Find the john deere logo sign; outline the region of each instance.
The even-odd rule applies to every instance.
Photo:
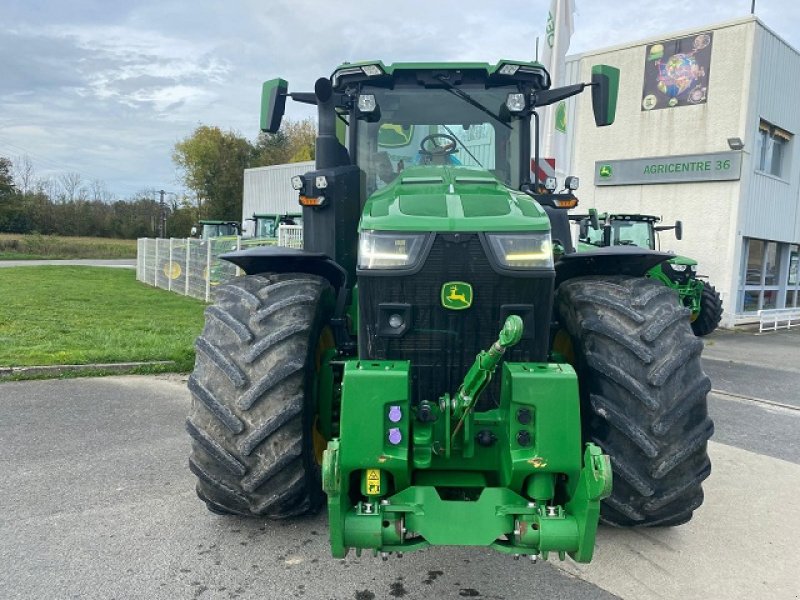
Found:
[[[599,176],[602,178],[608,178],[612,176],[613,172],[612,167],[609,165],[602,165],[599,170]]]
[[[461,310],[469,308],[472,304],[473,294],[472,286],[468,283],[455,281],[443,284],[441,292],[441,302],[443,307],[452,310]]]

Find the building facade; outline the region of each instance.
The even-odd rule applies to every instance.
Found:
[[[302,215],[302,208],[299,204],[298,193],[291,185],[291,178],[296,175],[302,175],[314,169],[314,161],[292,163],[245,169],[244,174],[242,220],[245,237],[252,236],[254,224],[252,220],[253,214],[266,215]]]
[[[683,241],[677,241],[670,232],[661,234],[660,247],[698,260],[700,275],[706,275],[720,292],[725,306],[724,327],[754,319],[758,309],[800,307],[800,157],[796,136],[800,131],[800,54],[753,16],[739,20],[596,51],[567,58],[566,83],[590,80],[592,64],[609,64],[620,69],[620,91],[614,125],[601,129],[594,126],[589,95],[583,94],[568,101],[566,159],[557,164],[559,175],[574,174],[581,178],[579,213],[593,207],[602,212],[655,214],[667,224],[683,221]]]

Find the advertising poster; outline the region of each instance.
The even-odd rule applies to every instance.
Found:
[[[641,110],[648,111],[690,105],[704,104],[707,99],[713,32],[707,32],[678,39],[651,44],[646,47],[645,66]]]

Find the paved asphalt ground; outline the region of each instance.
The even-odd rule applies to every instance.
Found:
[[[589,565],[552,562],[533,565],[481,549],[430,549],[385,562],[369,557],[335,560],[328,557],[326,515],[277,523],[216,516],[208,513],[193,493],[193,478],[186,467],[188,442],[182,426],[190,401],[181,376],[128,377],[0,383],[0,595],[1,599],[124,598],[226,598],[376,600],[429,598],[530,599],[543,598],[800,599],[796,545],[800,535],[797,498],[800,491],[800,404],[795,390],[800,380],[800,330],[763,336],[721,332],[708,339],[705,363],[714,385],[709,407],[718,427],[710,450],[715,470],[705,486],[707,501],[689,525],[663,530],[601,530],[594,561]]]
[[[57,260],[0,260],[0,268],[6,267],[27,266],[41,266],[45,265],[50,266],[54,265],[73,266],[101,266],[123,268],[136,268],[136,259],[59,259]]]

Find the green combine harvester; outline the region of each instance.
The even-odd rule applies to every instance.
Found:
[[[591,208],[588,215],[571,215],[570,219],[579,224],[578,252],[594,251],[599,247],[630,245],[656,250],[659,246],[659,232],[673,230],[677,239],[682,240],[682,222],[678,221],[673,225],[657,225],[662,219],[652,215],[630,214],[598,214]],[[648,271],[647,276],[677,291],[680,303],[689,309],[692,331],[698,336],[708,335],[718,327],[723,313],[723,305],[719,294],[711,283],[697,277],[697,261],[683,256],[673,256],[668,260],[655,266]]]
[[[701,348],[671,290],[645,275],[672,255],[644,248],[611,245],[590,254],[573,251],[567,209],[578,203],[572,191],[555,195],[531,178],[531,125],[538,129],[537,109],[590,89],[597,126],[613,124],[620,71],[604,65],[593,66],[591,82],[550,89],[550,76],[538,62],[384,64],[378,61],[342,65],[315,83],[314,92],[288,92],[286,80],[274,79],[263,84],[261,130],[277,132],[287,98],[318,106],[317,168],[294,181],[303,210],[304,249],[260,246],[225,256],[248,274],[219,287],[197,345],[197,361],[188,383],[193,399],[187,428],[193,442],[189,466],[197,477],[197,492],[211,512],[279,519],[316,511],[327,498],[332,555],[343,558],[350,549],[388,556],[436,545],[484,546],[514,556],[591,559],[599,519],[617,526],[666,526],[686,523],[703,501],[701,483],[711,471],[705,444],[714,430],[705,405],[710,383],[700,365]]]

